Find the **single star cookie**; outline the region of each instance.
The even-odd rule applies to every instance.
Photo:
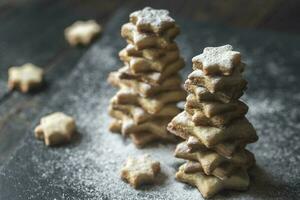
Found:
[[[80,44],[83,45],[87,45],[102,31],[102,27],[94,20],[90,20],[86,21],[78,21],[73,24],[65,29],[65,32],[64,30],[66,40],[68,41],[71,46],[75,46]]]
[[[205,75],[212,74],[217,74],[230,75],[233,71],[234,67],[235,67],[241,63],[241,57],[240,52],[234,51],[233,52],[233,47],[230,45],[223,45],[225,46],[215,47],[208,47],[204,48],[203,53],[197,56],[193,57],[192,61],[194,65],[194,68],[197,68],[202,70]]]
[[[65,114],[60,112],[56,112],[56,113],[51,114],[42,118],[41,117],[40,123],[34,130],[36,139],[44,140],[44,141],[47,146],[50,146],[60,144],[71,141],[71,138],[76,131],[76,127],[75,120],[71,117]]]
[[[154,9],[150,7],[146,7],[142,10],[140,10],[133,12],[130,16],[130,21],[134,24],[136,25],[137,29],[141,32],[153,32],[158,34],[164,31],[169,28],[173,27],[175,24],[175,20],[169,16],[169,11],[161,9]]]
[[[129,182],[129,184],[135,188],[136,188],[143,184],[149,183],[153,183],[155,179],[155,177],[160,171],[160,164],[158,161],[154,161],[150,156],[151,155],[145,155],[135,158],[129,157],[124,167],[122,168],[121,173],[121,178],[128,182]]]
[[[25,93],[31,90],[40,86],[42,82],[43,78],[43,70],[40,68],[30,63],[28,63],[18,67],[13,67],[9,68],[8,75],[8,86],[10,90],[14,89],[18,89],[22,92]]]

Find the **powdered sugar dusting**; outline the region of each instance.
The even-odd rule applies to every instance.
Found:
[[[136,24],[136,25],[147,24],[151,25],[154,29],[160,29],[167,23],[175,23],[175,20],[169,16],[169,11],[162,9],[154,9],[150,7],[145,7],[144,9],[136,11],[131,14],[130,13],[130,18],[135,18]]]
[[[202,63],[203,68],[206,69],[217,66],[223,67],[227,69],[231,69],[235,66],[234,65],[233,61],[235,57],[240,56],[240,53],[236,51],[232,51],[233,47],[230,45],[223,45],[225,46],[215,47],[205,47],[203,53],[197,56],[193,57],[192,62],[198,62]]]

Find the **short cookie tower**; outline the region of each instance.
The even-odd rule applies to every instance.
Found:
[[[117,93],[111,100],[109,108],[109,113],[114,119],[110,126],[110,130],[130,137],[135,145],[141,147],[154,141],[174,141],[176,137],[168,132],[166,128],[171,119],[180,112],[176,104],[185,99],[186,95],[185,91],[181,88],[181,79],[177,72],[184,67],[184,60],[180,57],[178,48],[174,40],[180,31],[174,20],[169,15],[168,10],[157,10],[147,7],[142,10],[134,12],[130,15],[130,22],[123,25],[121,31],[121,35],[129,44],[119,52],[120,59],[124,62],[124,66],[117,71],[110,74],[107,81],[120,89]]]
[[[255,130],[251,124],[245,117],[248,108],[246,104],[239,100],[246,88],[247,84],[242,75],[244,70],[245,64],[241,62],[241,56],[239,52],[233,51],[231,45],[226,45],[219,47],[208,47],[204,49],[203,53],[197,56],[192,59],[194,71],[189,76],[185,83],[185,89],[189,93],[186,102],[184,111],[179,114],[169,123],[168,130],[174,134],[186,140],[178,145],[175,151],[176,157],[188,160],[185,164],[181,166],[176,174],[176,178],[180,181],[188,183],[197,187],[204,197],[209,197],[224,189],[245,190],[249,184],[249,180],[247,169],[255,163],[254,155],[244,147],[249,143],[255,142],[258,138]]]

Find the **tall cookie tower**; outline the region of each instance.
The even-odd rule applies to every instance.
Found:
[[[185,106],[185,110],[176,116],[168,125],[168,130],[174,134],[184,139],[185,141],[177,145],[175,152],[176,157],[187,160],[187,162],[181,166],[176,174],[177,180],[188,183],[197,187],[204,197],[209,197],[224,189],[243,190],[247,189],[249,183],[249,179],[247,169],[255,163],[254,155],[244,147],[249,143],[255,142],[258,138],[255,130],[251,124],[245,117],[248,108],[246,104],[239,100],[246,88],[247,84],[242,75],[244,70],[245,64],[241,62],[241,56],[239,52],[233,50],[231,45],[216,47],[208,47],[204,49],[203,53],[193,58],[193,71],[188,77],[185,83],[185,88],[188,93]]]
[[[123,25],[121,32],[122,37],[127,41],[128,45],[118,53],[120,58],[124,63],[124,66],[117,71],[109,74],[108,82],[120,89],[117,93],[111,100],[109,108],[109,113],[114,119],[110,126],[110,130],[131,138],[134,144],[140,147],[154,141],[174,141],[176,137],[168,132],[166,128],[171,119],[180,112],[176,104],[180,101],[185,99],[186,95],[185,91],[181,87],[181,79],[177,72],[184,66],[184,60],[179,56],[179,51],[174,39],[180,32],[179,28],[175,23],[174,19],[170,17],[168,10],[158,10],[147,7],[142,10],[134,12],[130,15],[130,22]]]

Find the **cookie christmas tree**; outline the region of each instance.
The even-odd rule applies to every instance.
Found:
[[[114,118],[110,126],[110,130],[131,138],[134,144],[140,147],[145,145],[154,141],[173,141],[176,137],[168,132],[166,128],[171,119],[180,112],[176,104],[180,101],[185,99],[186,95],[185,91],[180,87],[181,81],[178,71],[184,66],[184,60],[180,57],[178,48],[174,40],[180,31],[174,20],[169,15],[168,10],[158,10],[147,7],[142,10],[134,12],[130,15],[130,22],[123,25],[121,31],[121,36],[127,41],[128,45],[118,53],[120,58],[125,64],[118,71],[110,73],[107,81],[120,89],[111,100],[109,108],[110,115]]]
[[[176,116],[168,125],[168,130],[174,134],[184,139],[185,141],[177,145],[175,152],[176,157],[187,160],[187,162],[181,166],[176,174],[177,180],[196,186],[200,191],[204,197],[209,197],[224,189],[243,190],[247,189],[249,183],[249,179],[247,171],[255,162],[254,155],[244,147],[248,144],[257,141],[258,138],[255,130],[249,121],[244,117],[248,109],[246,104],[239,100],[247,86],[247,82],[242,75],[245,65],[241,60],[241,56],[239,52],[233,50],[231,45],[216,47],[208,47],[204,49],[203,53],[193,58],[193,71],[188,77],[184,85],[188,95],[185,106],[185,110]]]

